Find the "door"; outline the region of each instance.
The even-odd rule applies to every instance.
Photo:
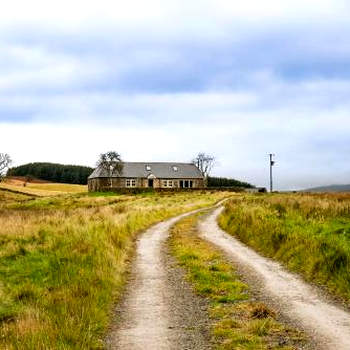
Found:
[[[153,189],[154,184],[154,180],[152,179],[148,179],[148,187],[152,187]]]

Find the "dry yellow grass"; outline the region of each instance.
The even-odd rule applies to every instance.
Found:
[[[110,320],[110,311],[124,285],[127,262],[133,253],[134,241],[137,234],[151,225],[166,218],[197,208],[208,206],[228,195],[224,193],[195,192],[191,193],[161,194],[151,193],[134,195],[93,194],[83,193],[15,201],[14,196],[0,204],[0,316],[0,349],[99,349],[104,347],[103,339]]]
[[[0,188],[6,189],[26,194],[44,197],[49,196],[55,196],[61,194],[74,193],[87,192],[87,186],[85,185],[64,184],[58,183],[27,183],[25,187],[23,181],[16,181],[12,180],[11,182],[4,182],[0,183]]]

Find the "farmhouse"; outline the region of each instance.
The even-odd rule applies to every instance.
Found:
[[[100,167],[95,169],[88,179],[88,187],[89,191],[99,191],[111,189],[126,188],[165,188],[169,189],[174,188],[204,188],[204,179],[200,171],[194,164],[188,163],[179,163],[151,162],[147,163],[139,162],[123,162],[123,169],[121,173],[110,176],[108,170]]]

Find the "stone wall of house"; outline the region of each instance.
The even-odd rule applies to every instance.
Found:
[[[101,191],[105,191],[110,188],[114,189],[121,188],[126,188],[126,178],[112,178],[112,185],[110,179],[111,178],[94,178],[92,179],[88,179],[88,190],[91,192]],[[170,188],[168,189],[175,188],[180,188],[180,181],[192,181],[192,188],[204,188],[204,179],[194,179],[196,178],[190,179],[161,179],[155,178],[157,179],[153,179],[153,188]],[[141,178],[137,178],[133,180],[137,181],[136,182],[136,188],[148,188],[148,179]],[[168,182],[166,185],[164,181],[172,181],[172,186],[168,187]]]

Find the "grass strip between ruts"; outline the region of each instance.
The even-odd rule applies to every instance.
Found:
[[[198,236],[197,225],[200,213],[183,219],[172,228],[169,242],[171,251],[185,271],[187,279],[193,286],[196,293],[202,297],[208,298],[209,306],[209,315],[212,321],[212,338],[215,349],[249,349],[260,350],[267,349],[282,350],[293,349],[297,346],[305,343],[305,336],[300,332],[277,321],[275,313],[262,303],[253,299],[249,292],[249,287],[239,279],[232,264],[228,262],[220,251]]]

